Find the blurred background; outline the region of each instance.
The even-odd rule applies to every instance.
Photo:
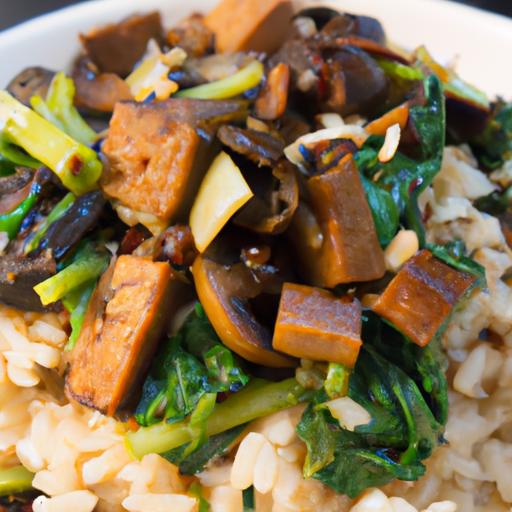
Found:
[[[0,30],[7,28],[38,15],[66,6],[85,1],[87,0],[0,0]],[[512,0],[456,0],[458,2],[507,15],[512,17]],[[144,0],[141,0],[141,7],[144,7]]]

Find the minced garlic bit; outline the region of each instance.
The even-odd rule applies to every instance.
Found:
[[[349,397],[342,397],[325,403],[326,406],[333,417],[337,419],[341,426],[352,432],[354,431],[357,426],[368,424],[371,420],[371,416],[366,409]]]
[[[317,116],[318,121],[326,128],[334,128],[345,124],[343,118],[339,114],[335,113],[322,113]]]
[[[378,156],[379,162],[384,163],[390,161],[394,156],[397,150],[399,145],[401,132],[400,125],[397,123],[387,128],[384,143],[379,152]]]
[[[384,254],[386,267],[387,270],[393,272],[397,272],[401,266],[419,250],[419,241],[416,232],[411,230],[400,230],[385,250]]]

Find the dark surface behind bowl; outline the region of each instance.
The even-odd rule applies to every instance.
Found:
[[[83,0],[0,0],[0,31],[9,27],[38,15],[63,7],[79,3]],[[461,3],[493,11],[510,16],[512,16],[512,0],[455,0]],[[141,9],[144,5],[144,1],[141,0]],[[340,1],[340,7],[344,3]]]

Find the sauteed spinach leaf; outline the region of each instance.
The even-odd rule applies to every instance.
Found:
[[[385,246],[389,243],[398,229],[400,221],[409,228],[417,232],[421,246],[425,243],[423,224],[417,205],[417,200],[422,191],[429,186],[440,169],[445,141],[445,114],[443,90],[438,78],[433,75],[425,79],[423,84],[425,100],[424,105],[416,105],[410,108],[409,117],[419,142],[419,157],[414,159],[399,152],[388,163],[379,163],[377,156],[383,141],[382,137],[370,137],[355,157],[359,169],[363,177],[363,181],[381,245]]]
[[[408,342],[403,336],[372,313],[366,312],[363,330],[364,345],[349,384],[349,396],[367,410],[373,418],[369,424],[356,427],[354,433],[344,429],[321,404],[310,403],[297,428],[298,434],[307,445],[308,451],[305,467],[305,475],[314,477],[338,491],[354,497],[368,487],[384,485],[393,479],[415,480],[424,474],[425,468],[422,461],[429,456],[437,445],[443,442],[442,434],[447,418],[447,382],[444,374],[445,362],[438,340],[433,340],[425,349]]]
[[[144,384],[142,398],[137,408],[135,416],[140,425],[147,426],[164,419],[170,422],[175,422],[184,418],[194,410],[202,397],[208,393],[236,391],[247,384],[249,378],[239,365],[232,352],[221,343],[201,307],[199,302],[177,334],[171,337],[163,346],[155,358],[151,371]]]

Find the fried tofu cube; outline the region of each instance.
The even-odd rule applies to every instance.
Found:
[[[125,19],[118,23],[106,25],[92,30],[85,34],[81,34],[80,38],[84,49],[93,62],[102,72],[115,73],[123,77],[129,74],[135,65],[143,56],[146,51],[149,40],[154,39],[158,42],[163,41],[163,31],[160,14],[156,11],[146,14],[136,14]]]
[[[222,0],[205,18],[206,25],[214,32],[216,39],[216,49],[219,53],[251,50],[269,53],[276,51],[285,40],[288,26],[293,15],[293,9],[290,1],[286,0]]]
[[[405,264],[373,305],[373,311],[388,321],[397,329],[415,343],[422,347],[427,345],[447,320],[455,304],[475,283],[476,277],[470,274],[456,270],[433,256],[429,250],[421,250]]]
[[[371,281],[381,278],[385,273],[385,265],[384,254],[380,245],[372,215],[357,168],[352,157],[348,155],[340,161],[336,167],[322,174],[309,178],[306,185],[310,196],[308,203],[301,205],[292,222],[291,237],[296,247],[302,274],[309,284],[321,287],[332,288],[339,284],[355,282]]]
[[[167,320],[171,314],[180,291],[181,282],[174,278],[169,264],[130,255],[123,255],[118,258],[102,277],[91,298],[79,338],[71,354],[69,371],[66,380],[66,389],[69,396],[81,403],[113,416],[123,404],[129,401],[143,378],[166,327]]]
[[[109,162],[104,171],[101,181],[101,187],[105,193],[135,211],[150,214],[165,222],[176,216],[186,196],[195,172],[194,167],[200,141],[195,129],[190,123],[175,119],[165,105],[154,106],[128,102],[117,104],[110,124],[109,134],[103,146],[103,151]]]
[[[355,365],[362,343],[361,338],[362,321],[361,316],[361,305],[357,299],[348,296],[342,297],[337,297],[328,291],[313,287],[289,283],[285,283],[283,287],[273,339],[273,349],[295,357],[313,360],[334,362],[339,363],[351,368]]]

